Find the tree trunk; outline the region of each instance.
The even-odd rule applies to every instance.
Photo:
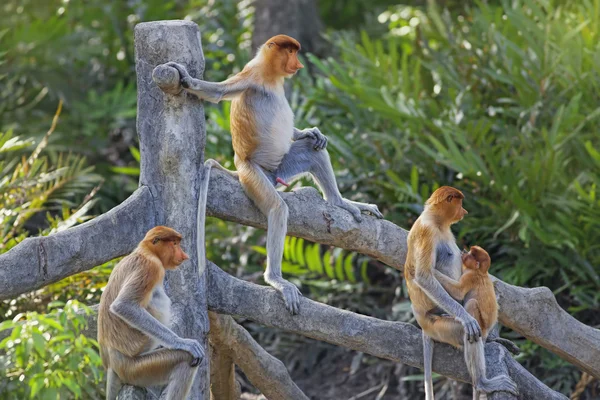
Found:
[[[195,23],[184,21],[158,21],[138,24],[135,29],[136,68],[138,89],[137,128],[140,143],[141,163],[140,186],[148,187],[152,195],[156,224],[172,227],[183,235],[183,246],[191,259],[176,270],[167,272],[164,288],[172,301],[173,312],[172,316],[173,330],[182,337],[197,339],[208,350],[207,335],[209,328],[206,293],[206,278],[204,265],[198,261],[196,243],[196,218],[200,178],[203,166],[203,153],[205,145],[205,129],[203,105],[197,98],[182,93],[176,96],[163,92],[152,79],[155,66],[171,61],[185,65],[193,76],[202,77],[204,63],[198,27]],[[190,399],[197,400],[208,399],[209,363],[206,358],[199,367]],[[154,79],[158,82],[162,80],[161,69],[154,73]]]
[[[288,0],[285,2],[278,0],[255,0],[255,16],[254,31],[252,41],[253,50],[255,50],[272,36],[279,34],[285,34],[295,38],[301,43],[303,51],[307,51],[315,54],[320,55],[323,49],[323,41],[320,36],[323,25],[320,18],[317,5],[315,0]]]

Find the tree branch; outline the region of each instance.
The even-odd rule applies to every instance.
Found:
[[[279,360],[271,355],[254,340],[250,334],[231,317],[211,312],[209,314],[211,325],[210,335],[211,343],[217,346],[219,350],[224,352],[234,363],[240,367],[254,386],[270,400],[309,400],[292,380],[284,364]],[[218,399],[230,399],[223,393],[221,396],[214,396]]]
[[[582,324],[559,307],[548,288],[525,289],[513,286],[496,279],[495,285],[499,298],[499,316],[500,322],[594,376],[600,379],[600,330]],[[288,234],[317,242],[363,253],[401,271],[405,261],[407,231],[390,222],[366,216],[361,223],[357,223],[344,209],[330,206],[314,188],[303,188],[293,192],[281,193],[289,208]],[[207,214],[226,220],[265,229],[267,220],[245,195],[239,183],[221,171],[212,169],[207,208]]]
[[[350,213],[341,208],[333,206],[325,201],[315,188],[309,187],[289,192],[280,193],[289,207],[288,235],[302,237],[312,241],[360,252],[398,269],[403,267],[406,254],[406,240],[408,232],[388,221],[366,216],[360,224],[356,222]],[[240,184],[222,171],[212,168],[207,203],[207,215],[242,224],[266,229],[267,219],[254,205],[245,194]]]
[[[231,276],[209,261],[208,269],[209,275],[208,305],[211,310],[221,313],[246,317],[266,326],[275,327],[316,339],[406,364],[423,368],[423,359],[421,331],[411,324],[381,320],[342,310],[303,298],[301,302],[299,315],[293,316],[288,312],[281,297],[274,289],[249,283]],[[489,378],[505,370],[518,383],[521,399],[567,399],[563,395],[550,389],[530,374],[511,357],[503,346],[496,343],[487,343],[486,348],[486,362]],[[436,344],[434,353],[433,370],[445,376],[465,382],[470,381],[461,351],[444,344]],[[507,398],[505,393],[497,393],[492,398]]]
[[[152,195],[147,187],[141,187],[124,202],[110,211],[83,224],[49,236],[28,238],[14,248],[0,256],[0,300],[12,298],[20,294],[34,290],[72,275],[92,268],[112,259],[129,253],[144,236],[147,230],[154,226],[154,217]]]

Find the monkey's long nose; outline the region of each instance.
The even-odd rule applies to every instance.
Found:
[[[463,208],[462,210],[465,216],[466,214],[467,216],[468,212],[467,210]]]
[[[297,70],[304,68],[304,65],[302,63],[298,61],[296,67]]]
[[[183,257],[182,262],[189,259],[189,257],[185,252],[181,252],[183,253]]]

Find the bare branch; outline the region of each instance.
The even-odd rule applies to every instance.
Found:
[[[309,400],[306,396],[291,379],[284,364],[279,360],[271,355],[257,343],[247,331],[235,321],[232,317],[215,313],[209,313],[211,325],[210,335],[211,343],[217,346],[220,351],[227,353],[234,363],[240,367],[254,386],[270,400]],[[214,397],[220,399],[229,399],[224,395]],[[210,381],[213,386],[214,382]]]
[[[496,280],[495,286],[499,295],[500,321],[505,325],[557,354],[561,357],[594,376],[600,379],[600,330],[582,324],[559,307],[548,288],[523,289]],[[388,221],[365,217],[361,223],[357,223],[346,211],[328,204],[314,188],[302,188],[302,189],[282,195],[289,208],[288,234],[321,243],[356,251],[373,257],[394,268],[402,270],[405,260],[407,231]],[[239,183],[220,171],[212,169],[207,214],[226,220],[266,229],[266,219],[245,195]]]
[[[319,340],[406,364],[422,368],[423,361],[421,331],[411,324],[381,320],[328,306],[305,298],[302,298],[299,315],[293,316],[288,312],[282,299],[275,290],[236,279],[223,271],[211,262],[208,266],[209,278],[208,306],[211,310],[221,313],[246,317],[267,326],[279,328]],[[552,390],[544,385],[520,366],[500,344],[490,342],[486,347],[486,362],[489,377],[496,375],[504,370],[516,381],[523,399],[566,399],[566,397]],[[461,351],[444,344],[436,344],[434,355],[433,370],[443,375],[469,383],[469,378]],[[506,398],[504,394],[496,394],[491,398]]]
[[[110,211],[83,224],[49,236],[28,238],[14,248],[0,256],[0,300],[14,297],[20,294],[34,290],[72,275],[92,268],[112,259],[129,253],[144,236],[145,232],[154,226],[154,217],[152,195],[147,187],[141,187],[124,202]]]
[[[542,346],[548,349],[596,378],[600,378],[600,330],[593,328],[582,323],[570,315],[559,306],[551,290],[546,287],[528,288],[523,288],[507,284],[495,278],[495,287],[500,306],[499,321],[504,325],[522,334]]]

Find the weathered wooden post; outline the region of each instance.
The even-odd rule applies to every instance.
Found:
[[[199,100],[184,93],[176,94],[178,89],[164,84],[173,81],[173,69],[166,67],[154,68],[171,60],[185,65],[193,76],[202,77],[204,63],[198,27],[195,23],[186,21],[158,21],[138,24],[135,28],[136,69],[138,90],[137,127],[140,142],[141,162],[140,186],[148,187],[152,195],[156,225],[168,225],[180,232],[184,238],[183,246],[191,260],[183,264],[178,270],[167,273],[165,282],[166,290],[173,303],[173,330],[183,337],[198,339],[205,347],[207,359],[201,364],[190,399],[209,399],[209,368],[207,335],[209,328],[206,297],[206,276],[203,263],[198,262],[196,244],[196,219],[199,185],[203,164],[205,141],[205,127],[203,105]]]

